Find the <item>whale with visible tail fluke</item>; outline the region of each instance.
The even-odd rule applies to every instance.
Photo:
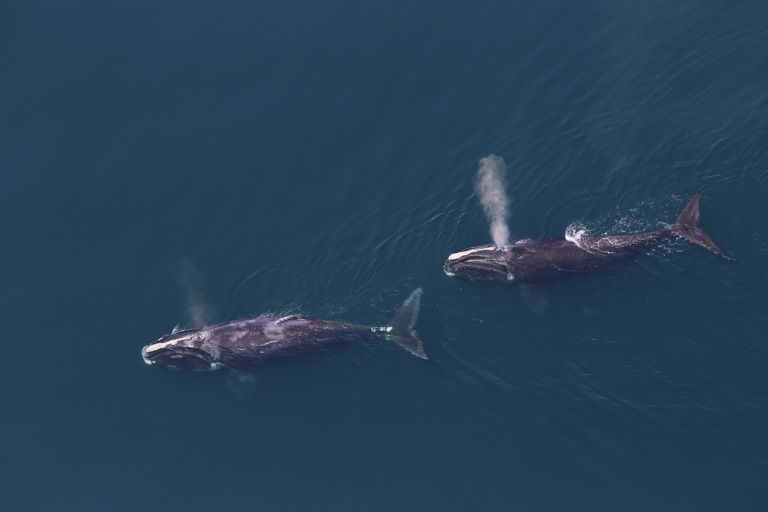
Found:
[[[177,330],[142,348],[142,356],[146,364],[164,366],[172,369],[206,371],[225,369],[233,371],[247,369],[258,363],[278,358],[309,353],[344,341],[389,340],[399,345],[417,357],[428,359],[421,342],[413,328],[419,312],[422,291],[419,287],[407,298],[388,326],[376,327],[292,315],[279,317],[266,316],[226,323],[214,327]]]
[[[720,255],[725,254],[699,226],[700,217],[699,204],[700,196],[698,192],[690,200],[673,225],[668,228],[649,232],[620,235],[581,235],[575,242],[562,237],[520,241],[516,243],[499,246],[493,244],[474,247],[450,255],[444,265],[445,272],[450,276],[472,281],[511,283],[536,283],[547,282],[596,271],[630,259],[634,256],[652,249],[669,238],[680,237]]]

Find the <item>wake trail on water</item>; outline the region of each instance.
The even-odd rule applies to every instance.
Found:
[[[477,179],[475,183],[475,189],[483,207],[485,215],[490,224],[490,231],[494,244],[498,247],[502,247],[508,244],[510,235],[507,220],[509,212],[509,200],[506,190],[505,182],[507,167],[502,157],[492,154],[479,160]]]

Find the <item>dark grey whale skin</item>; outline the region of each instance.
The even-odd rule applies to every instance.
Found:
[[[228,323],[207,329],[193,329],[180,331],[160,338],[158,342],[145,348],[143,352],[145,359],[173,369],[214,370],[220,367],[241,368],[281,356],[288,356],[314,352],[335,344],[353,340],[364,341],[383,336],[379,333],[372,332],[370,327],[310,318],[292,317],[271,317],[267,316]],[[162,344],[167,344],[160,348],[151,348]]]
[[[471,281],[510,283],[542,283],[593,272],[628,260],[657,246],[669,238],[679,236],[718,254],[724,254],[705,232],[698,227],[700,194],[696,194],[688,203],[672,227],[655,231],[622,235],[582,235],[576,243],[563,238],[551,238],[522,241],[501,247],[490,245],[474,247],[452,254],[445,263],[444,270],[448,275]]]
[[[418,357],[426,359],[421,342],[412,329],[416,321],[420,306],[421,289],[416,289],[405,302],[388,327],[373,327],[293,315],[280,317],[266,316],[231,322],[208,328],[191,329],[174,332],[163,337],[142,349],[142,357],[147,364],[155,364],[173,369],[207,371],[225,368],[241,369],[276,358],[316,352],[339,343],[352,341],[383,340],[393,341]]]

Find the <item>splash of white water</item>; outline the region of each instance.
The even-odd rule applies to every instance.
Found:
[[[571,223],[566,229],[564,238],[568,241],[574,243],[578,246],[582,246],[582,238],[587,231],[586,226],[580,223]]]
[[[509,243],[509,230],[507,223],[509,199],[506,193],[505,182],[507,167],[502,157],[492,154],[479,160],[479,165],[475,189],[482,204],[486,216],[490,224],[490,232],[494,243],[497,247],[501,247]]]

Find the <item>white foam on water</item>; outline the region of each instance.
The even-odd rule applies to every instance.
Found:
[[[566,229],[564,237],[567,241],[571,242],[581,247],[583,241],[583,237],[587,232],[586,226],[582,224],[577,222],[569,225]]]

